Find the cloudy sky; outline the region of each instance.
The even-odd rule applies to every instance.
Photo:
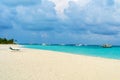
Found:
[[[101,44],[105,43],[116,44],[120,44],[120,0],[1,0],[0,3],[0,37],[13,38],[19,43],[74,43],[93,44]]]

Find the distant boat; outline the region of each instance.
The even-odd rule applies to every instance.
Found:
[[[80,46],[89,46],[87,44],[83,44]]]
[[[42,43],[42,46],[46,46],[48,44]]]
[[[74,46],[82,46],[82,44],[77,44]]]
[[[102,47],[105,48],[111,48],[113,46],[110,44],[103,44]]]

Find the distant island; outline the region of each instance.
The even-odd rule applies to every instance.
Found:
[[[15,43],[14,39],[12,39],[0,38],[0,44],[15,44]]]

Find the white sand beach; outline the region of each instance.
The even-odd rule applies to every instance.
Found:
[[[120,80],[120,60],[108,59],[93,57],[78,55],[71,54],[58,52],[42,50],[38,50],[23,48],[19,47],[19,45],[0,45],[0,80]],[[20,48],[20,51],[11,51],[9,48],[10,46],[14,48]]]

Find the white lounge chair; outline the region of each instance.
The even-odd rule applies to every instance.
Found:
[[[15,49],[11,47],[9,47],[9,49],[15,51],[19,51],[21,49]]]

